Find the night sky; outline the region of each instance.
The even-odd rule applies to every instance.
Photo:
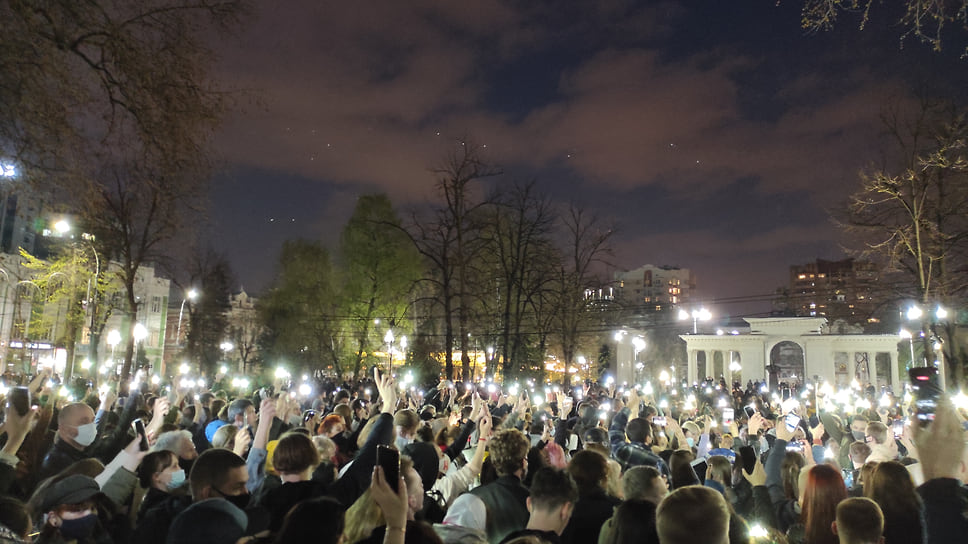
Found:
[[[542,189],[560,203],[580,202],[616,226],[614,265],[620,268],[667,264],[693,269],[704,300],[767,294],[787,283],[789,264],[844,257],[842,238],[828,216],[857,187],[860,168],[883,161],[880,112],[887,104],[912,102],[916,88],[964,101],[968,63],[954,52],[937,54],[912,40],[899,47],[900,29],[879,16],[862,32],[855,17],[845,16],[834,31],[807,35],[800,27],[799,2],[748,1],[664,2],[411,1],[333,2],[294,0],[279,4],[262,2],[237,37],[219,43],[218,79],[228,88],[244,91],[240,112],[230,116],[216,138],[225,167],[214,185],[211,202],[211,243],[229,256],[241,285],[254,294],[270,285],[282,241],[296,237],[321,239],[333,248],[359,194],[387,191],[400,211],[418,208],[434,195],[434,178],[429,172],[458,138],[469,137],[506,173],[496,184],[536,178]],[[751,314],[770,308],[762,303],[712,307],[714,313]]]

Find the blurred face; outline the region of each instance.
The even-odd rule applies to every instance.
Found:
[[[851,424],[851,430],[854,432],[863,434],[866,433],[867,422],[859,420],[854,420]]]
[[[404,472],[404,476],[407,487],[409,509],[411,516],[422,509],[423,503],[424,490],[421,478],[412,467]]]
[[[161,471],[157,473],[153,476],[153,483],[156,488],[163,491],[168,491],[168,485],[171,481],[173,474],[181,469],[177,459],[173,457],[170,464]]]
[[[245,417],[245,424],[251,427],[255,427],[258,423],[258,419],[256,411],[254,407],[250,405],[246,408]]]
[[[58,431],[62,438],[68,439],[73,443],[78,434],[78,427],[94,422],[95,415],[92,409],[86,405],[74,405],[71,409],[63,423],[60,427]]]
[[[191,440],[187,439],[183,439],[180,444],[178,453],[178,457],[185,460],[192,460],[197,458],[198,454],[194,444]]]
[[[248,493],[245,486],[248,480],[248,474],[246,465],[229,470],[226,482],[219,488],[214,496],[218,496],[219,493],[226,496],[235,496]]]
[[[721,447],[727,449],[732,449],[733,447],[733,439],[731,435],[724,435],[722,438],[721,443]]]

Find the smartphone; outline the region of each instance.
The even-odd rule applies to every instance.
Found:
[[[895,421],[893,424],[893,431],[895,439],[899,439],[903,436],[904,426],[904,421]]]
[[[655,425],[659,426],[664,427],[667,425],[665,416],[654,416],[652,419],[652,423]]]
[[[382,468],[388,485],[395,491],[397,491],[400,474],[400,462],[399,453],[397,450],[385,445],[379,445],[377,448],[377,464]]]
[[[757,411],[754,405],[752,404],[751,404],[744,407],[744,410],[747,416],[747,418],[751,418]]]
[[[703,459],[697,459],[693,461],[692,460],[691,465],[697,476],[701,482],[705,482],[708,467],[707,462]]]
[[[738,460],[741,460],[743,466],[743,470],[748,474],[752,474],[755,468],[756,458],[756,452],[751,446],[742,446],[739,451]]]
[[[303,419],[303,423],[309,422],[311,420],[316,417],[316,412],[313,410],[307,410],[304,414]]]
[[[935,417],[935,413],[942,391],[939,384],[937,368],[932,367],[917,367],[909,369],[909,375],[914,396],[916,418],[921,426],[927,426]]]
[[[788,451],[802,452],[804,451],[803,446],[801,443],[797,442],[790,442],[786,447],[787,452]]]
[[[136,433],[140,438],[139,450],[143,451],[149,451],[149,446],[143,421],[140,419],[135,419],[132,424]]]
[[[723,408],[723,426],[728,427],[733,424],[734,418],[734,409],[730,408]]]
[[[791,412],[785,416],[784,420],[788,431],[793,432],[798,426],[800,422],[800,417],[795,414]]]
[[[20,415],[22,417],[26,415],[30,408],[31,398],[30,390],[26,387],[19,386],[8,389],[8,405],[13,407]]]

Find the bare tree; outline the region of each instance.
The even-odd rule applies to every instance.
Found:
[[[455,336],[462,354],[462,372],[465,379],[470,377],[469,337],[472,308],[476,297],[473,283],[474,263],[482,246],[479,223],[476,218],[485,201],[475,195],[475,183],[484,178],[496,175],[500,172],[480,156],[478,147],[462,140],[447,157],[442,165],[432,170],[437,178],[437,189],[442,202],[435,208],[431,222],[414,219],[410,234],[418,250],[431,264],[431,273],[424,279],[436,287],[437,301],[443,312],[445,362],[448,379],[454,377],[452,360]]]
[[[547,197],[538,193],[534,181],[524,184],[517,184],[509,191],[495,195],[485,230],[486,253],[495,270],[493,281],[497,315],[488,315],[489,320],[497,321],[501,356],[501,373],[507,377],[512,370],[511,361],[523,361],[528,344],[524,325],[533,324],[533,308],[530,303],[553,278],[555,259],[550,258],[553,252],[551,234],[555,223],[552,205]],[[491,364],[487,370],[492,376],[498,368]]]
[[[53,0],[45,2],[14,0],[0,5],[0,17],[4,30],[4,48],[0,48],[0,69],[5,74],[0,86],[0,154],[17,159],[38,188],[71,198],[86,219],[85,230],[95,233],[104,244],[108,258],[118,262],[126,293],[124,310],[133,322],[139,309],[134,289],[138,267],[165,258],[166,246],[192,224],[186,216],[197,209],[210,169],[209,147],[212,130],[225,110],[227,97],[212,84],[208,72],[213,56],[205,44],[214,29],[225,29],[236,23],[245,6],[243,0],[147,0],[139,3],[116,0]],[[127,338],[121,384],[127,384],[134,350],[134,338]]]
[[[870,170],[862,175],[862,189],[851,197],[843,226],[866,243],[861,255],[881,259],[892,270],[899,272],[903,279],[897,286],[897,295],[920,301],[924,306],[947,305],[963,301],[968,290],[968,150],[968,111],[946,104],[924,100],[912,117],[896,107],[884,115],[885,125],[898,150],[894,165]],[[957,353],[949,340],[945,352],[947,363],[954,363]],[[928,361],[933,360],[931,343],[926,337],[925,352]],[[925,330],[934,330],[937,324],[933,319],[923,323]],[[953,367],[957,382],[961,381],[961,363]],[[950,329],[945,336],[952,341]]]
[[[608,242],[614,231],[595,216],[572,204],[562,218],[566,236],[562,250],[562,260],[556,275],[555,296],[558,308],[554,325],[554,332],[566,371],[572,365],[589,329],[587,325],[593,317],[589,311],[591,304],[585,293],[586,289],[595,288],[601,283],[595,276],[594,267],[606,264],[604,259],[612,253]]]
[[[877,4],[879,9],[892,11],[889,16],[896,18],[898,27],[902,28],[901,43],[910,36],[929,45],[936,51],[942,50],[942,34],[953,25],[963,30],[968,28],[968,0],[939,1],[935,0],[905,0],[898,3]],[[808,31],[829,30],[833,28],[842,13],[857,13],[860,17],[860,29],[864,29],[870,21],[871,11],[875,4],[874,0],[804,0],[802,15],[802,27]],[[968,54],[968,46],[963,51]]]

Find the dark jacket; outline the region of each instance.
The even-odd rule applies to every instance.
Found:
[[[624,408],[615,415],[609,428],[609,437],[612,455],[621,466],[623,473],[628,469],[637,466],[650,466],[658,469],[661,474],[668,477],[670,473],[666,463],[645,444],[626,441],[625,429],[630,413],[628,408]]]
[[[159,505],[170,497],[171,494],[157,489],[153,487],[149,487],[145,494],[142,502],[139,508],[137,516],[137,522],[141,522],[143,519],[146,512]]]
[[[529,518],[526,501],[530,493],[516,475],[505,475],[490,483],[476,488],[470,492],[483,501],[487,510],[487,531],[488,539],[491,544],[496,544],[502,541],[508,534],[525,528]]]
[[[192,497],[188,495],[171,495],[156,506],[146,511],[136,526],[131,542],[139,544],[165,544],[169,528],[176,517],[192,504]]]
[[[41,465],[39,480],[55,475],[75,462],[88,458],[96,458],[107,466],[130,440],[129,433],[139,401],[133,396],[129,396],[117,427],[111,434],[106,436],[102,435],[107,418],[101,417],[98,423],[98,438],[89,446],[83,450],[78,450],[57,437],[46,455]]]
[[[566,544],[594,543],[598,541],[598,537],[602,526],[613,514],[616,507],[622,502],[618,499],[607,495],[603,489],[598,489],[580,495],[574,507],[571,519],[561,535],[561,541]]]
[[[936,478],[928,481],[921,485],[917,490],[924,503],[925,522],[927,530],[927,544],[937,544],[955,542],[963,542],[968,532],[968,518],[965,513],[968,509],[968,489],[957,480],[948,478]]]
[[[774,527],[781,532],[785,532],[793,525],[799,522],[800,518],[799,504],[797,500],[787,499],[783,489],[781,470],[787,444],[785,440],[775,439],[765,463],[766,479],[766,486],[769,491],[770,497],[773,504],[776,523]]]

